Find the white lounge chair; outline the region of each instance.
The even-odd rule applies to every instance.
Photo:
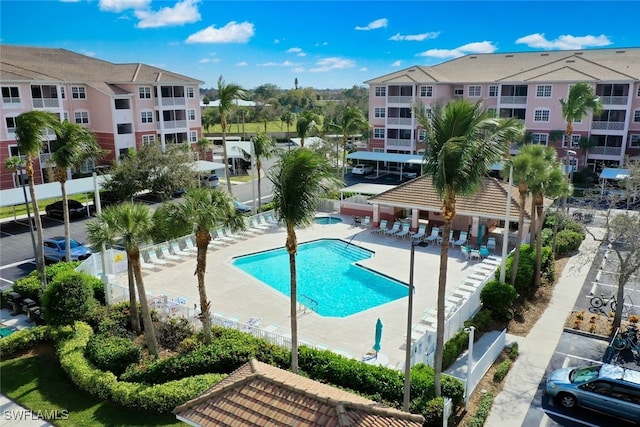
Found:
[[[216,232],[217,236],[217,240],[219,240],[225,242],[232,243],[230,242],[235,242],[235,239],[229,236],[225,235],[222,229],[218,229]]]
[[[443,240],[443,236],[441,235],[439,235],[437,239],[437,243],[440,244],[442,244]],[[450,230],[449,238],[449,242],[451,242],[453,239],[453,235],[454,231],[452,230]]]
[[[180,246],[178,241],[172,241],[171,244],[171,248],[174,254],[178,256],[184,257],[188,257],[191,256],[191,253],[182,249]]]
[[[197,252],[197,247],[195,246],[193,241],[191,237],[190,236],[183,238],[183,242],[185,247],[185,251],[193,252]]]
[[[419,241],[425,237],[426,231],[426,225],[420,225],[417,232],[411,235],[411,239],[414,241]]]
[[[431,234],[427,237],[426,237],[425,241],[430,242],[436,242],[436,241],[438,238],[440,231],[439,227],[433,227],[431,231]]]
[[[246,236],[241,235],[243,234],[238,234],[232,231],[231,229],[227,228],[223,230],[224,234],[224,235],[235,240],[246,238]]]
[[[494,237],[489,237],[487,240],[487,249],[490,251],[495,251],[496,247],[496,238]]]
[[[402,229],[397,233],[396,232],[395,237],[399,238],[403,238],[403,239],[409,235],[410,229],[410,224],[406,223],[402,225]]]
[[[385,235],[393,235],[399,232],[400,230],[401,224],[399,221],[395,221],[392,228],[384,231]]]
[[[389,222],[385,219],[380,221],[379,227],[375,228],[374,228],[370,231],[373,233],[382,233],[386,231],[387,229],[387,222]]]
[[[279,222],[276,218],[275,219],[271,213],[269,213],[264,216],[264,217],[267,223],[268,223],[273,226],[277,227],[281,227]]]
[[[166,260],[158,258],[157,254],[155,250],[156,249],[151,249],[147,251],[147,255],[150,262],[154,264],[164,266],[168,266],[172,264]]]
[[[371,220],[370,216],[364,216],[366,217],[362,220],[360,225],[366,228],[367,227],[371,224]]]
[[[141,251],[140,258],[140,265],[142,269],[155,271],[159,271],[159,266],[155,264],[148,262],[147,261],[143,255]]]
[[[251,225],[253,229],[265,231],[269,230],[272,227],[258,223],[257,217],[256,219],[255,217],[251,219]]]
[[[264,226],[265,226],[269,229],[277,228],[278,226],[275,224],[268,221],[267,221],[265,217],[261,215],[259,215],[258,218],[258,224]]]
[[[161,249],[161,259],[164,259],[170,261],[182,261],[183,257],[176,255],[172,254],[169,249],[170,248],[166,245],[162,245],[160,249]]]
[[[467,241],[468,232],[464,231],[461,231],[458,239],[454,241],[453,242],[452,247],[461,246],[468,242]]]

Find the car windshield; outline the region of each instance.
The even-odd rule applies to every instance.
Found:
[[[582,383],[596,379],[598,377],[601,366],[592,366],[588,367],[575,369],[570,372],[569,376],[569,380],[573,383]]]
[[[70,241],[70,246],[72,249],[78,247],[82,245],[78,242],[72,239]]]

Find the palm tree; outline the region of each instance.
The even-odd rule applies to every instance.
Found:
[[[584,82],[580,82],[570,87],[567,98],[560,98],[559,102],[561,103],[562,115],[566,123],[566,142],[568,147],[571,148],[571,142],[573,130],[573,122],[579,122],[590,111],[597,113],[602,109],[602,104],[600,100],[594,93],[591,84]]]
[[[251,140],[251,141],[257,174],[258,206],[261,206],[261,180],[262,160],[271,158],[277,151],[277,147],[273,139],[264,132],[258,132]]]
[[[37,251],[36,263],[42,283],[43,289],[46,288],[45,264],[43,246],[43,237],[42,224],[39,211],[38,202],[35,191],[33,158],[39,155],[43,142],[43,133],[49,128],[53,128],[58,121],[57,117],[50,113],[42,111],[30,111],[16,116],[16,135],[18,150],[21,154],[25,156],[25,168],[28,179],[29,190],[31,198],[36,229]]]
[[[313,220],[319,199],[331,189],[336,188],[339,182],[331,172],[329,163],[311,150],[303,148],[296,148],[283,154],[273,167],[269,169],[268,176],[273,184],[273,197],[275,216],[285,224],[287,232],[286,245],[290,263],[290,313],[291,323],[292,353],[291,368],[294,373],[298,373],[298,347],[297,314],[296,310],[297,300],[297,283],[296,254],[298,245],[295,228],[309,225]]]
[[[199,160],[206,160],[206,153],[209,148],[213,145],[211,141],[208,139],[203,137],[199,139],[198,139],[196,143],[197,148],[199,153]]]
[[[346,167],[346,149],[348,137],[351,133],[356,132],[364,128],[368,127],[368,122],[364,116],[363,112],[358,107],[352,106],[347,106],[344,110],[339,121],[338,126],[342,134],[342,152],[343,167]]]
[[[147,299],[140,262],[140,249],[139,244],[149,240],[153,226],[152,213],[148,206],[138,203],[125,202],[121,204],[107,207],[97,216],[96,220],[88,223],[87,228],[89,239],[93,245],[99,246],[103,245],[113,247],[119,240],[124,244],[128,263],[134,276],[140,302],[145,337],[149,353],[154,356],[158,356],[158,349],[156,337]],[[133,311],[136,306],[135,301],[131,296],[130,288],[131,314],[133,320]]]
[[[296,116],[293,112],[290,111],[284,112],[281,117],[281,121],[283,121],[287,126],[287,134],[289,133],[290,127],[294,122],[296,118]]]
[[[306,110],[297,117],[296,125],[296,129],[297,133],[301,140],[299,145],[304,148],[304,140],[308,133],[312,131],[316,126],[319,119],[318,115],[311,111]]]
[[[441,249],[438,288],[434,386],[437,398],[441,395],[441,378],[444,342],[445,302],[449,239],[451,225],[456,213],[456,200],[458,196],[474,194],[478,189],[482,179],[493,163],[499,160],[507,149],[510,141],[523,133],[522,123],[515,119],[503,119],[491,118],[481,107],[480,103],[472,104],[465,100],[457,100],[435,109],[431,115],[422,105],[415,106],[416,118],[427,133],[424,172],[431,177],[434,187],[443,200],[442,215],[444,220],[443,239]]]
[[[207,296],[205,284],[205,277],[208,246],[211,240],[210,230],[218,226],[229,227],[233,232],[246,229],[245,217],[236,214],[232,196],[222,191],[206,188],[193,188],[187,191],[181,204],[169,205],[172,209],[169,215],[170,221],[174,221],[178,225],[173,229],[181,229],[183,224],[187,223],[192,226],[195,232],[197,252],[197,262],[195,274],[197,278],[200,303],[200,313],[199,317],[202,323],[205,344],[210,344],[212,340],[210,309],[211,304]]]
[[[226,84],[221,74],[218,80],[218,86],[219,108],[222,131],[223,152],[225,168],[227,168],[225,173],[228,193],[232,195],[232,189],[230,180],[228,178],[228,166],[229,168],[226,140],[226,135],[228,124],[228,116],[235,104],[232,102],[236,99],[246,97],[246,92],[239,85],[231,83]]]
[[[51,156],[51,160],[56,168],[55,175],[55,179],[60,183],[62,196],[66,259],[67,262],[71,260],[70,230],[68,206],[68,196],[66,190],[66,184],[68,173],[68,169],[77,167],[86,160],[100,156],[102,151],[95,138],[94,134],[88,129],[75,123],[65,121],[56,125],[54,129],[57,136],[55,147]]]

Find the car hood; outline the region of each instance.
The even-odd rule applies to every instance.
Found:
[[[92,252],[89,248],[85,247],[77,247],[71,249],[71,254],[72,256],[77,255],[83,255],[92,253]]]
[[[563,383],[568,384],[570,383],[569,376],[571,372],[575,368],[562,368],[555,371],[548,377],[548,381],[550,381],[556,383]]]

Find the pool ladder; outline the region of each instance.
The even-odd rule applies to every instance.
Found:
[[[318,312],[318,302],[315,300],[306,295],[300,293],[298,301],[299,305],[299,311],[304,311],[305,313],[307,308],[315,312]]]

